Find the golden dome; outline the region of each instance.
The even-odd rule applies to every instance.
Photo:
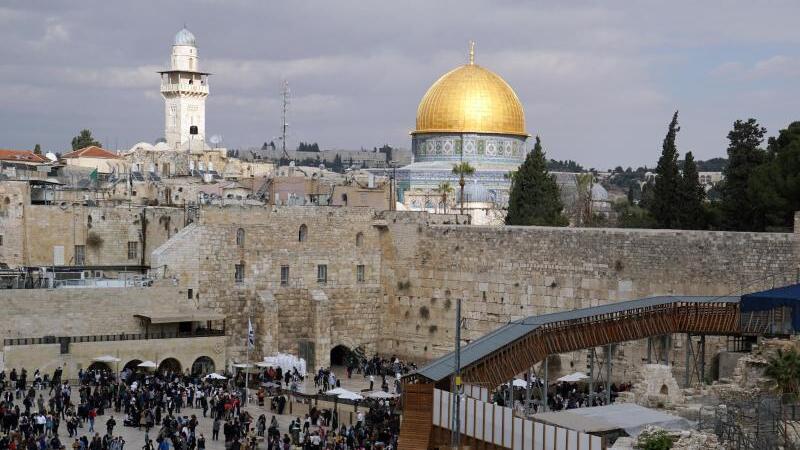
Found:
[[[430,87],[419,104],[416,119],[416,130],[411,134],[445,132],[505,134],[524,136],[528,136],[525,130],[524,110],[520,101],[512,88],[499,76],[493,72],[478,65],[471,63],[459,67],[443,75]]]

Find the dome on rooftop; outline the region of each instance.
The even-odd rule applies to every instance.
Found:
[[[196,38],[188,29],[184,27],[175,35],[174,41],[174,45],[181,45],[196,46]]]

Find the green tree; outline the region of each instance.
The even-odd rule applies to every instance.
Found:
[[[41,148],[40,144],[35,144],[35,146],[33,152],[36,155],[41,156],[42,154]]]
[[[473,167],[467,162],[463,161],[454,165],[452,169],[452,173],[459,176],[460,194],[460,213],[463,214],[464,210],[464,195],[465,177],[473,175],[475,171],[474,167]]]
[[[800,390],[800,354],[794,349],[787,351],[778,348],[776,355],[769,357],[764,374],[773,381],[777,390],[782,394],[795,400]]]
[[[447,211],[448,198],[450,194],[454,192],[453,188],[449,182],[441,182],[437,188],[437,190],[441,196],[441,200],[444,210],[445,215]]]
[[[687,152],[685,157],[680,188],[680,207],[682,211],[680,221],[681,228],[688,229],[704,229],[706,225],[704,208],[705,194],[705,188],[700,184],[698,171],[691,152]]]
[[[74,137],[71,142],[72,149],[77,150],[92,146],[102,147],[101,143],[95,140],[92,135],[91,131],[87,129],[84,129],[80,131],[79,135]]]
[[[652,203],[648,205],[651,213],[655,219],[658,227],[663,228],[677,228],[680,224],[681,215],[680,194],[682,182],[677,163],[678,154],[675,142],[677,133],[681,129],[678,125],[678,111],[676,111],[669,125],[667,134],[663,142],[662,153],[655,171],[656,175],[655,183],[653,187],[653,194]]]
[[[527,156],[524,162],[511,177],[511,186],[508,209],[505,221],[507,225],[565,226],[569,223],[562,213],[563,205],[560,198],[560,189],[554,178],[549,174],[544,152],[541,145],[540,139],[537,135],[534,148]]]
[[[749,182],[754,170],[767,160],[767,152],[760,148],[767,130],[758,124],[756,119],[751,118],[746,121],[736,120],[733,125],[733,129],[728,133],[729,144],[727,149],[728,163],[723,171],[724,180],[719,187],[721,198],[720,210],[722,217],[722,227],[729,230],[742,231],[763,231],[763,214],[760,205],[756,204],[748,191]]]
[[[753,202],[761,208],[763,226],[759,229],[784,231],[792,229],[794,211],[800,210],[800,140],[800,122],[794,122],[785,129],[781,130],[778,136],[768,139],[767,154],[768,161],[756,168],[748,181],[748,193]]]

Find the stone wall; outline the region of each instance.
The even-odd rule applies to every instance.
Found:
[[[86,368],[94,357],[109,353],[122,359],[120,366],[133,359],[160,361],[170,357],[178,359],[184,368],[189,368],[197,357],[206,356],[212,358],[219,369],[223,368],[226,361],[224,337],[202,337],[71,343],[69,353],[61,354],[59,344],[6,345],[5,339],[22,338],[40,338],[48,336],[61,337],[96,336],[144,333],[145,329],[140,319],[133,315],[170,315],[197,310],[197,306],[189,300],[185,288],[163,285],[144,288],[85,288],[0,290],[0,303],[3,307],[3,320],[0,329],[1,356],[0,366],[32,369],[37,367],[50,372],[59,364],[67,368],[67,376],[73,377],[81,367]]]
[[[187,298],[184,289],[176,287],[158,287],[132,288],[76,288],[54,289],[24,289],[0,290],[0,304],[3,308],[3,320],[0,326],[0,339],[52,336],[75,336],[128,333],[139,333],[144,330],[139,320],[133,314],[164,314],[182,309],[194,307]]]
[[[800,260],[799,234],[528,227],[485,227],[450,225],[464,222],[460,216],[404,212],[378,212],[363,208],[305,207],[204,207],[199,221],[153,252],[153,265],[160,266],[181,285],[198,293],[200,302],[230,315],[229,356],[243,359],[247,317],[253,317],[259,342],[258,357],[278,351],[301,353],[304,343],[312,342],[317,366],[327,364],[330,349],[336,345],[357,346],[418,361],[433,359],[452,349],[456,299],[463,298],[464,338],[474,339],[509,321],[523,317],[657,295],[730,295],[794,282]],[[615,357],[623,366],[621,373],[642,360],[642,344],[620,345]],[[585,354],[562,355],[563,370],[585,370]],[[675,338],[670,362],[682,364],[681,339]],[[328,283],[317,283],[317,265],[327,264]],[[244,264],[244,279],[240,284],[234,280],[235,264]],[[709,338],[707,355],[711,359],[721,343]],[[365,264],[365,282],[356,282],[356,265]],[[287,284],[282,286],[279,273],[284,265],[291,271]],[[308,240],[298,242],[300,225],[308,226]],[[238,227],[244,229],[245,241],[241,247],[235,242]],[[362,246],[357,245],[356,234],[362,233]]]
[[[758,233],[529,227],[488,227],[441,225],[427,226],[410,213],[384,213],[389,229],[383,240],[383,285],[385,289],[385,327],[393,332],[384,336],[378,347],[382,352],[427,359],[436,357],[452,349],[455,298],[463,298],[464,338],[474,339],[509,321],[528,316],[580,308],[657,295],[729,295],[795,282],[800,256],[796,247],[798,235],[785,233]],[[583,370],[585,358],[581,353],[569,359],[574,365],[565,369]],[[641,353],[623,349],[628,361],[641,361]],[[676,354],[669,359],[679,363],[683,360]]]

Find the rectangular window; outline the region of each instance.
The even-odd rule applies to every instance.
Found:
[[[317,279],[318,283],[323,284],[327,283],[327,265],[323,264],[319,264],[318,267]]]
[[[188,299],[190,299],[190,301],[193,297],[193,290],[194,289],[190,288],[188,290]]]
[[[244,277],[244,264],[236,264],[235,267],[235,282],[238,283],[243,283]]]
[[[281,286],[287,286],[289,283],[289,266],[287,265],[283,265],[280,269],[280,282]]]
[[[357,282],[360,283],[364,283],[365,281],[365,266],[363,265],[357,265],[356,270],[356,274]]]
[[[4,245],[3,244],[3,235],[0,235],[0,246]]]
[[[85,265],[85,246],[83,245],[75,245],[74,252],[74,257],[75,265]]]
[[[131,260],[136,260],[138,256],[138,242],[133,241],[129,241],[128,244],[128,259]]]

